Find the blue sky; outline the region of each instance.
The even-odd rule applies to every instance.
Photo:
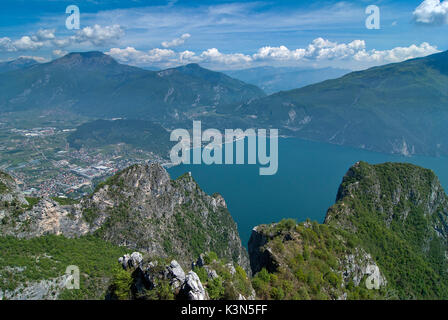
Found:
[[[285,66],[328,66],[358,69],[425,55],[448,49],[448,0],[403,0],[311,1],[230,1],[86,0],[79,1],[67,0],[7,0],[0,2],[0,60],[8,60],[23,56],[37,57],[43,61],[53,59],[73,51],[99,50],[111,55],[121,62],[141,66],[169,67],[192,62],[196,62],[210,68],[219,70],[244,68],[262,65]],[[65,23],[67,16],[65,10],[68,5],[77,5],[80,10],[81,30],[66,30]],[[368,16],[365,12],[367,5],[376,5],[380,10],[381,25],[379,30],[365,28],[365,21]]]

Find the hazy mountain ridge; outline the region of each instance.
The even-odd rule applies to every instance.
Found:
[[[18,57],[20,58],[10,61],[0,62],[0,73],[4,73],[6,72],[24,69],[31,66],[38,64],[39,62],[34,59],[25,57]]]
[[[0,75],[0,112],[33,109],[49,109],[60,108],[76,112],[83,115],[106,118],[124,117],[138,119],[144,119],[166,123],[171,123],[188,119],[196,113],[212,112],[215,108],[223,104],[236,103],[264,96],[263,92],[258,88],[227,76],[204,69],[195,64],[161,71],[150,71],[120,64],[111,57],[99,52],[87,52],[85,53],[72,53],[48,63],[35,65],[28,68]]]

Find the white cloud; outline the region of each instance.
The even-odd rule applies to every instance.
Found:
[[[56,37],[54,29],[41,29],[35,34],[30,36],[26,35],[16,40],[12,40],[8,37],[0,38],[0,52],[33,51],[46,47],[54,47],[61,48],[76,44],[86,44],[94,46],[101,46],[106,45],[119,39],[124,35],[123,29],[118,25],[107,26],[103,27],[99,25],[95,25],[92,27],[86,27],[79,31],[74,35],[69,37],[61,38]]]
[[[0,51],[13,52],[18,50],[14,47],[14,46],[11,39],[7,37],[2,37],[4,38],[0,38]]]
[[[68,55],[68,52],[63,50],[57,49],[56,49],[52,51],[53,56],[57,57],[61,57],[66,55],[67,53]]]
[[[44,46],[44,42],[38,41],[38,40],[28,36],[23,36],[23,37],[18,40],[17,40],[12,43],[15,49],[19,51],[37,50]]]
[[[162,42],[162,46],[165,48],[177,47],[185,43],[186,40],[191,37],[191,35],[187,33],[185,33],[180,37],[167,42],[167,41]]]
[[[120,39],[124,35],[124,31],[120,25],[116,25],[108,26],[103,27],[97,24],[92,27],[86,27],[79,31],[78,31],[76,35],[70,38],[74,41],[80,43],[86,42],[91,44],[101,46],[99,45],[104,45],[112,41]]]
[[[201,53],[200,58],[201,62],[208,62],[220,64],[225,65],[243,65],[252,62],[252,58],[250,56],[239,53],[226,54],[219,52],[219,50],[215,48],[211,48]]]
[[[448,0],[443,0],[442,2],[439,0],[425,0],[413,11],[414,21],[421,24],[432,25],[448,24]]]
[[[48,62],[48,59],[44,58],[45,57],[35,56],[21,56],[18,58],[30,59],[34,60],[40,63]]]
[[[355,40],[348,43],[338,43],[321,38],[317,38],[304,48],[289,49],[285,46],[272,47],[266,46],[259,49],[252,55],[240,53],[224,53],[215,48],[208,49],[198,54],[188,50],[180,52],[176,52],[170,49],[154,49],[147,51],[140,51],[131,46],[124,49],[112,48],[107,53],[122,62],[137,65],[154,65],[168,67],[193,63],[201,63],[216,69],[242,68],[260,65],[294,65],[315,63],[319,62],[326,65],[332,65],[336,60],[339,68],[344,63],[364,67],[402,61],[435,53],[440,52],[436,47],[424,42],[419,45],[412,44],[408,47],[398,47],[387,50],[366,49],[366,42],[362,40]]]
[[[56,38],[55,33],[55,29],[40,29],[33,37],[33,39],[37,41],[52,40]]]
[[[110,55],[120,61],[126,63],[138,65],[142,65],[154,63],[169,63],[171,58],[176,58],[176,53],[169,49],[160,49],[158,48],[150,50],[146,52],[137,50],[132,47],[128,47],[124,49],[116,48],[110,49],[106,54]]]
[[[408,47],[397,47],[390,50],[374,50],[368,51],[362,50],[357,53],[354,57],[355,60],[365,62],[375,62],[380,63],[395,62],[399,62],[410,59],[424,56],[440,52],[437,48],[425,42],[418,46],[414,44]]]

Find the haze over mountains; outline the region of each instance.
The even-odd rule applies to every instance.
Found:
[[[62,109],[94,119],[106,119],[118,117],[155,121],[166,128],[181,127],[190,128],[193,119],[203,121],[207,127],[226,128],[270,127],[279,128],[281,134],[317,141],[349,146],[387,153],[438,155],[448,155],[448,129],[446,125],[448,118],[448,51],[425,57],[351,73],[339,78],[267,96],[260,88],[232,78],[222,73],[210,71],[195,64],[159,71],[151,71],[120,64],[109,56],[99,52],[71,53],[49,63],[27,66],[18,64],[18,70],[0,74],[0,112],[35,110]],[[313,81],[313,76],[303,70],[306,81]]]
[[[328,67],[326,68],[314,68],[286,67],[274,67],[266,66],[247,69],[225,71],[225,73],[230,76],[248,83],[256,85],[262,89],[268,94],[299,88],[330,79],[338,78],[350,72],[349,70]]]

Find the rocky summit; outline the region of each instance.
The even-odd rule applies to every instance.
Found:
[[[171,180],[166,170],[156,163],[150,165],[135,165],[119,173],[97,186],[94,193],[76,203],[64,205],[53,199],[41,199],[30,205],[20,192],[12,179],[6,175],[2,175],[2,200],[2,221],[0,228],[1,234],[24,238],[31,238],[51,234],[75,237],[86,235],[94,235],[113,244],[126,247],[160,257],[175,257],[185,268],[201,253],[211,251],[240,265],[249,272],[249,262],[247,254],[241,243],[236,225],[227,209],[225,201],[220,194],[210,196],[203,192],[190,174],[186,174],[175,180]]]

